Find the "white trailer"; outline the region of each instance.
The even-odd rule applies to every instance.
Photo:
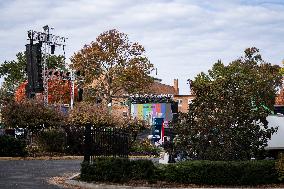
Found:
[[[271,138],[268,142],[268,146],[265,149],[272,153],[270,153],[275,159],[277,155],[280,151],[284,152],[284,115],[282,114],[278,114],[274,115],[271,115],[267,117],[268,125],[269,127],[273,127],[277,126],[278,128],[277,132],[273,134]]]

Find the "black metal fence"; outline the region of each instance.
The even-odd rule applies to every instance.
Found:
[[[89,124],[85,126],[85,146],[84,161],[91,162],[93,161],[95,157],[103,156],[118,157],[123,157],[127,158],[128,156],[129,150],[128,152],[129,144],[129,134],[124,130],[123,129],[111,128],[102,127],[98,128],[94,127],[93,128],[91,124]]]

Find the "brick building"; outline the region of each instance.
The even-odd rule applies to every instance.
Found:
[[[195,97],[195,95],[190,94],[190,91],[188,91],[188,94],[183,95],[179,94],[179,86],[178,79],[174,79],[173,84],[174,85],[168,85],[161,83],[162,79],[155,79],[154,83],[150,86],[149,87],[149,88],[151,92],[150,94],[158,94],[156,95],[163,94],[168,94],[173,95],[173,97],[174,101],[178,102],[178,111],[181,112],[185,113],[188,111],[188,107],[191,102]],[[114,101],[114,108],[125,113],[123,114],[128,114],[129,110],[128,107],[124,106],[115,106],[115,105],[120,104],[121,104],[121,102],[126,100],[128,98],[122,99],[123,98],[118,98]],[[277,96],[275,100],[275,105],[284,105],[284,88],[282,88]]]
[[[195,97],[195,95],[174,95],[174,100],[178,102],[178,111],[180,112],[184,112],[182,113],[188,112],[188,107],[191,102]]]
[[[155,79],[154,82],[149,88],[150,93],[148,94],[153,94],[158,95],[163,94],[172,95],[174,100],[174,101],[178,102],[178,111],[183,112],[187,112],[189,103],[193,100],[195,96],[189,94],[185,95],[181,95],[179,94],[179,90],[178,79],[174,79],[173,84],[174,85],[168,85],[161,83],[162,79]],[[129,108],[130,107],[126,106],[127,97],[117,97],[113,99],[113,104],[112,109],[118,113],[121,114],[121,113],[125,115],[129,114]]]
[[[282,88],[279,93],[279,95],[278,93],[275,101],[275,105],[284,105],[284,88]]]
[[[188,106],[195,97],[195,95],[190,95],[190,91],[188,91],[188,94],[184,95],[179,94],[179,86],[178,79],[174,79],[173,84],[174,85],[169,85],[163,84],[162,85],[161,80],[156,80],[152,85],[150,88],[152,92],[152,94],[168,94],[173,95],[173,97],[174,101],[178,102],[178,111],[183,112],[187,112],[188,110]]]

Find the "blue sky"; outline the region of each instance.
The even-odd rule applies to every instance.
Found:
[[[205,72],[212,67],[213,63],[220,59],[226,64],[242,55],[245,48],[254,46],[260,49],[264,59],[269,62],[280,65],[284,57],[284,0],[278,0],[238,0],[139,0],[62,0],[58,1],[46,0],[12,0],[8,1],[0,0],[0,10],[1,14],[0,21],[0,62],[14,59],[17,52],[24,51],[27,31],[31,29],[40,31],[45,24],[55,28],[53,34],[60,35],[68,37],[66,54],[68,59],[75,52],[81,49],[84,44],[88,44],[95,40],[98,35],[104,31],[114,28],[129,35],[130,40],[140,42],[146,49],[146,54],[158,70],[158,76],[167,84],[173,84],[173,79],[178,77],[181,93],[186,94],[189,89],[186,83],[187,78],[193,79],[201,71]]]

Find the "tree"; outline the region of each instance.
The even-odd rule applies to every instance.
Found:
[[[144,54],[145,52],[144,47],[136,43],[130,42],[127,35],[114,29],[105,32],[99,35],[96,40],[89,45],[85,45],[81,50],[73,55],[71,59],[72,67],[84,75],[84,87],[89,88],[93,88],[97,97],[102,99],[106,102],[111,102],[113,96],[121,94],[125,92],[129,93],[138,92],[145,90],[146,86],[153,82],[152,78],[148,75],[153,68],[153,66]]]
[[[1,101],[5,100],[6,101],[10,99],[13,99],[14,93],[16,89],[20,84],[21,83],[27,79],[27,76],[25,71],[26,65],[26,58],[24,54],[24,53],[19,52],[16,56],[17,59],[15,60],[10,61],[6,61],[0,65],[0,77],[4,77],[4,81],[1,87]]]
[[[282,60],[283,67],[281,67],[281,73],[284,77],[284,60]]]
[[[281,73],[283,78],[282,81],[282,86],[280,88],[278,95],[277,95],[275,104],[278,105],[284,105],[284,82],[283,84],[284,80],[284,67],[282,67],[281,68],[280,73]],[[284,59],[282,62],[283,66],[284,66]]]
[[[13,84],[12,86],[8,84],[9,83],[3,82],[1,87],[0,88],[0,107],[1,107],[5,104],[10,102],[10,101],[14,100],[14,94],[11,92],[15,89],[13,89],[14,88]],[[12,89],[10,88],[12,87]]]
[[[27,79],[27,75],[26,71],[27,61],[25,54],[25,53],[20,52],[16,54],[16,60],[8,61],[3,61],[5,62],[0,65],[0,77],[4,77],[4,82],[1,87],[0,91],[0,98],[1,102],[13,99],[14,97],[15,92],[21,84],[25,82]],[[65,70],[64,60],[64,56],[50,55],[47,60],[47,67],[50,69],[60,69]]]
[[[276,90],[281,84],[281,74],[279,73],[280,67],[276,65],[272,65],[263,61],[258,49],[253,47],[245,50],[245,56],[232,62],[227,67],[220,61],[214,64],[208,74],[200,73],[192,83],[192,88],[197,96],[189,107],[188,113],[176,128],[178,133],[177,141],[185,147],[192,158],[200,159],[221,160],[242,160],[257,156],[264,148],[267,144],[267,141],[276,130],[274,127],[269,128],[266,118],[273,109],[276,94]]]
[[[101,126],[108,127],[112,127],[119,126],[115,124],[115,120],[106,107],[98,104],[95,104],[86,102],[82,102],[77,104],[76,105],[70,112],[68,116],[68,122],[72,125],[79,125],[83,126],[88,123],[90,123],[96,125],[97,127]]]
[[[49,104],[69,104],[71,99],[71,81],[67,80],[63,80],[60,78],[55,78],[53,79],[48,81],[48,100]],[[27,100],[26,91],[27,80],[21,84],[19,86],[16,90],[15,93],[15,99],[17,102],[25,100]],[[74,98],[77,99],[78,97],[78,90],[77,86],[74,86]],[[37,98],[43,100],[43,96],[41,93]]]
[[[100,104],[85,102],[79,102],[81,103],[77,103],[75,107],[70,112],[68,116],[68,122],[70,125],[77,126],[84,126],[88,123],[92,124],[94,127],[115,128],[119,128],[124,129],[129,133],[131,137],[130,144],[132,144],[136,139],[139,132],[143,131],[146,127],[142,120],[132,119],[129,117],[122,117],[118,112],[114,111],[110,112],[111,111],[108,111],[107,107]]]
[[[30,100],[26,101],[17,102],[13,101],[3,107],[2,112],[2,117],[4,125],[9,128],[24,128],[34,133],[37,133],[42,130],[46,128],[57,128],[63,125],[65,118],[63,114],[58,110],[53,107],[44,106],[42,102],[39,102],[35,100]]]

